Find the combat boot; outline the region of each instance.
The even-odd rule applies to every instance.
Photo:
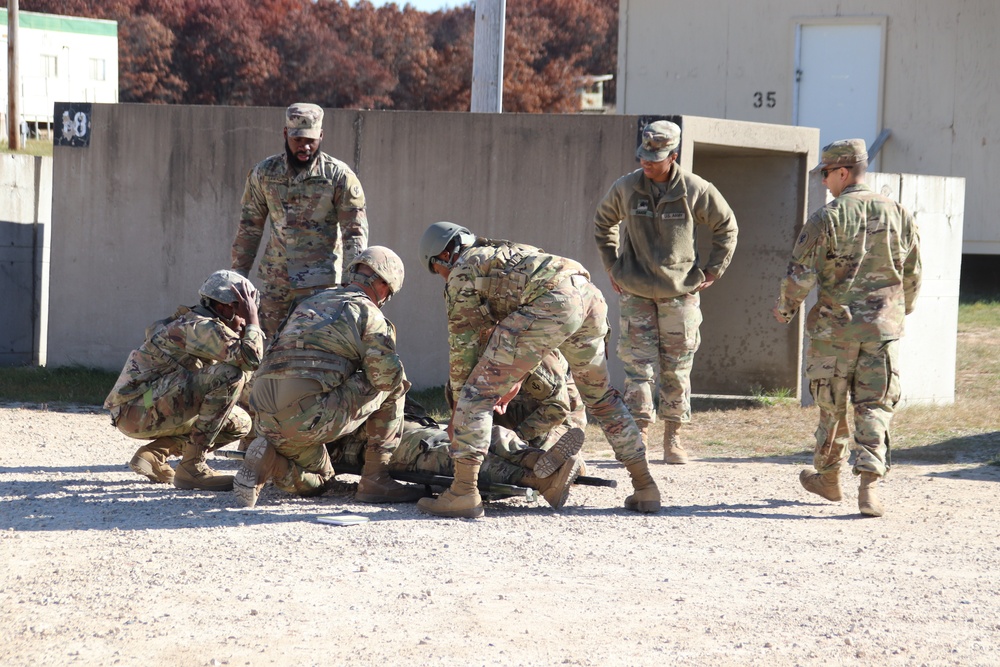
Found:
[[[211,491],[230,491],[233,487],[233,475],[218,474],[206,464],[206,455],[208,448],[189,442],[184,445],[182,460],[177,466],[173,482],[175,488],[189,490],[193,489]]]
[[[234,478],[232,487],[237,503],[244,507],[251,508],[255,506],[265,483],[273,477],[280,477],[287,473],[287,462],[262,436],[253,440],[247,448],[243,463]]]
[[[478,518],[484,515],[482,501],[478,488],[478,477],[481,463],[477,460],[468,458],[454,460],[455,475],[450,487],[435,499],[429,498],[421,498],[417,505],[419,509],[427,513],[439,516],[453,518]]]
[[[573,455],[566,460],[556,473],[544,478],[539,478],[528,471],[521,480],[521,484],[528,487],[539,491],[548,504],[555,509],[563,508],[568,497],[570,488],[578,476],[583,465],[582,457],[578,455]]]
[[[365,460],[355,497],[357,501],[368,503],[383,503],[414,502],[423,497],[424,492],[420,486],[402,484],[393,479],[388,473],[388,463],[391,457],[391,453],[368,450],[365,453]]]
[[[665,421],[664,426],[663,449],[664,455],[663,462],[669,464],[688,464],[688,455],[681,443],[679,435],[681,423],[672,421]]]
[[[575,427],[570,429],[564,434],[559,439],[551,448],[540,456],[534,466],[533,471],[534,477],[543,478],[550,476],[557,470],[571,457],[579,453],[585,440],[585,433],[581,428]]]
[[[147,477],[150,481],[158,483],[171,484],[174,478],[174,471],[166,461],[174,444],[173,438],[159,438],[139,447],[130,461],[129,466],[133,471],[142,476]]]
[[[839,477],[840,473],[839,467],[822,474],[813,470],[803,469],[800,473],[800,483],[809,492],[814,493],[828,500],[836,502],[842,500],[842,494]]]
[[[625,464],[633,482],[634,493],[626,498],[624,506],[629,510],[646,513],[657,513],[660,509],[660,494],[649,470],[648,462],[644,459]]]
[[[884,513],[884,508],[878,496],[877,487],[880,477],[874,473],[866,472],[861,472],[858,499],[858,504],[861,514],[874,517],[881,517]]]

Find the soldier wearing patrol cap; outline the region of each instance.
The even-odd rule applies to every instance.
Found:
[[[848,396],[854,410],[854,447],[857,452],[852,472],[860,477],[858,504],[862,515],[882,516],[885,511],[877,492],[877,483],[890,470],[889,429],[895,406],[900,397],[898,370],[898,340],[903,334],[905,315],[912,311],[922,282],[918,232],[911,214],[899,204],[875,192],[865,184],[868,156],[863,139],[835,141],[823,148],[821,161],[811,172],[821,172],[824,184],[835,198],[809,216],[796,242],[773,314],[780,323],[789,322],[814,286],[819,297],[807,317],[806,326],[810,341],[805,367],[811,393],[820,411],[812,469],[801,470],[800,483],[808,491],[831,501],[841,501],[840,470],[849,455],[851,436],[847,421]]]
[[[721,277],[730,263],[736,246],[738,230],[735,215],[721,194],[711,183],[682,169],[677,162],[682,130],[674,123],[662,119],[645,125],[636,155],[641,167],[617,180],[598,205],[594,219],[596,243],[615,292],[619,294],[621,331],[617,352],[625,367],[625,400],[646,441],[651,423],[655,422],[654,397],[659,386],[658,416],[664,421],[664,463],[684,464],[689,460],[678,433],[682,424],[690,422],[690,377],[694,356],[700,344],[700,293]],[[699,262],[696,241],[699,226],[711,235],[712,249],[707,261]]]
[[[251,170],[246,181],[240,221],[232,249],[232,269],[247,277],[257,255],[266,221],[270,220],[270,237],[259,268],[262,295],[261,322],[266,335],[272,339],[281,321],[295,302],[324,288],[341,284],[341,271],[367,246],[368,232],[365,195],[358,178],[346,164],[321,151],[323,110],[315,104],[297,103],[288,107],[285,114],[285,150],[262,161]]]
[[[138,449],[129,464],[132,470],[154,482],[169,483],[180,489],[230,490],[233,476],[216,474],[206,463],[206,453],[250,433],[251,417],[236,404],[243,387],[263,356],[264,336],[258,323],[257,292],[249,281],[231,270],[220,270],[209,276],[199,290],[201,304],[190,307],[182,306],[170,317],[148,326],[144,343],[131,354],[103,406],[110,411],[112,422],[125,436],[151,441]],[[171,455],[183,457],[175,472],[166,461]]]
[[[360,253],[348,267],[347,286],[322,291],[300,302],[289,316],[258,369],[250,394],[250,405],[255,413],[257,438],[247,448],[243,466],[237,474],[233,488],[237,502],[244,507],[255,507],[264,484],[270,480],[281,490],[303,496],[321,495],[334,479],[335,471],[325,444],[363,429],[367,444],[361,478],[355,498],[362,502],[413,502],[424,494],[421,488],[401,485],[389,476],[387,463],[400,441],[405,393],[410,385],[396,350],[395,329],[380,309],[402,287],[405,267],[397,255],[387,247],[373,246]]]

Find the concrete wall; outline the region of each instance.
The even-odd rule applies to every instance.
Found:
[[[993,0],[759,0],[750,3],[723,0],[621,0],[617,92],[617,109],[624,114],[654,113],[666,107],[675,113],[780,124],[792,124],[795,77],[795,26],[799,22],[853,23],[861,17],[886,17],[881,123],[893,133],[882,150],[878,167],[881,172],[965,177],[969,196],[966,204],[963,252],[970,254],[1000,254],[1000,226],[993,211],[1000,209],[1000,149],[1000,78],[996,74],[996,63],[1000,61],[1000,42],[994,35],[1000,23],[1000,2]],[[774,91],[775,106],[754,106],[756,91]]]
[[[47,316],[48,260],[47,226],[51,218],[52,158],[0,153],[0,296],[0,366],[44,364]]]
[[[210,271],[228,266],[245,175],[254,162],[281,150],[282,109],[125,105],[94,105],[90,147],[55,147],[49,364],[82,364],[118,370],[150,321],[168,315],[179,303],[194,303],[199,284]],[[528,242],[584,262],[605,294],[613,296],[593,243],[593,208],[617,177],[635,168],[634,150],[641,118],[626,116],[483,114],[330,110],[325,116],[323,149],[347,162],[357,171],[368,195],[371,243],[390,245],[402,255],[408,270],[403,291],[386,310],[398,327],[399,348],[416,387],[443,385],[448,371],[442,281],[419,266],[416,245],[427,224],[441,219],[462,223],[482,235]],[[807,169],[817,158],[817,130],[683,116],[682,162],[715,182],[734,207],[741,227],[740,244],[728,274],[704,294],[703,346],[695,362],[695,392],[745,394],[753,383],[769,388],[798,386],[800,331],[774,324],[769,313],[787,254],[807,208]],[[612,347],[612,369],[619,385],[622,375]],[[617,305],[612,298],[612,323],[617,326]]]

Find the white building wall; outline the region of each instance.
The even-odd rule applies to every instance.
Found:
[[[796,25],[801,22],[847,23],[885,19],[885,31],[881,126],[892,133],[881,152],[877,167],[880,172],[962,177],[966,180],[964,254],[1000,254],[1000,222],[994,213],[1000,207],[1000,116],[1000,79],[995,70],[1000,58],[1000,41],[994,37],[1000,25],[1000,1],[991,0],[761,0],[737,2],[729,0],[620,0],[620,13],[617,112],[624,114],[672,113],[792,125],[795,84]],[[771,92],[774,105],[766,103]]]
[[[19,11],[18,16],[18,50],[20,77],[20,110],[23,118],[29,122],[51,122],[54,102],[95,102],[114,103],[118,101],[118,51],[117,22],[97,19],[89,19]],[[0,69],[0,115],[5,119],[8,109],[8,72],[6,66]],[[0,9],[0,48],[6,55],[8,44],[8,18],[6,9]]]

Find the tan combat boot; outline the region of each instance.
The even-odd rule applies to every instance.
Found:
[[[550,449],[542,454],[534,465],[533,473],[536,478],[546,478],[562,467],[566,460],[580,452],[585,439],[585,433],[581,428],[575,427],[570,429],[564,434],[559,439]]]
[[[830,501],[838,501],[842,500],[842,494],[839,477],[840,472],[839,467],[822,474],[810,469],[805,469],[800,472],[800,482],[807,491],[814,493]]]
[[[139,447],[130,461],[129,466],[133,471],[142,476],[147,477],[150,481],[158,483],[171,484],[174,478],[174,471],[166,461],[174,444],[174,438],[158,438],[145,445]]]
[[[663,439],[664,463],[671,464],[688,464],[688,454],[682,445],[679,437],[680,423],[672,421],[664,421],[664,435]]]
[[[478,518],[484,515],[482,501],[478,488],[478,477],[481,464],[477,459],[467,459],[454,460],[455,475],[450,488],[436,498],[421,498],[417,505],[419,509],[425,512],[439,516],[453,518]]]
[[[276,450],[262,436],[253,440],[247,448],[243,463],[234,478],[232,487],[237,503],[244,507],[251,508],[255,506],[265,483],[273,477],[280,477],[287,473],[288,464],[286,459],[278,454]]]
[[[177,466],[173,482],[175,488],[189,490],[194,489],[210,491],[230,491],[233,487],[233,475],[218,474],[207,465],[206,460],[207,447],[188,442],[184,446],[182,460]]]
[[[388,473],[388,465],[391,453],[368,450],[365,453],[365,460],[355,497],[359,502],[374,503],[414,502],[424,496],[424,491],[420,486],[402,484],[393,479]]]
[[[578,455],[573,455],[566,460],[556,473],[544,478],[539,478],[531,472],[527,472],[521,480],[521,484],[528,487],[539,491],[548,504],[555,509],[563,508],[568,497],[570,488],[579,475],[583,465],[583,459]]]
[[[656,485],[653,480],[646,459],[625,463],[633,482],[634,493],[626,498],[624,505],[626,509],[646,513],[657,513],[660,509],[660,494]]]
[[[860,475],[860,482],[858,498],[858,504],[861,514],[874,517],[881,517],[884,513],[884,508],[878,496],[877,487],[880,477],[873,473],[863,471]]]

